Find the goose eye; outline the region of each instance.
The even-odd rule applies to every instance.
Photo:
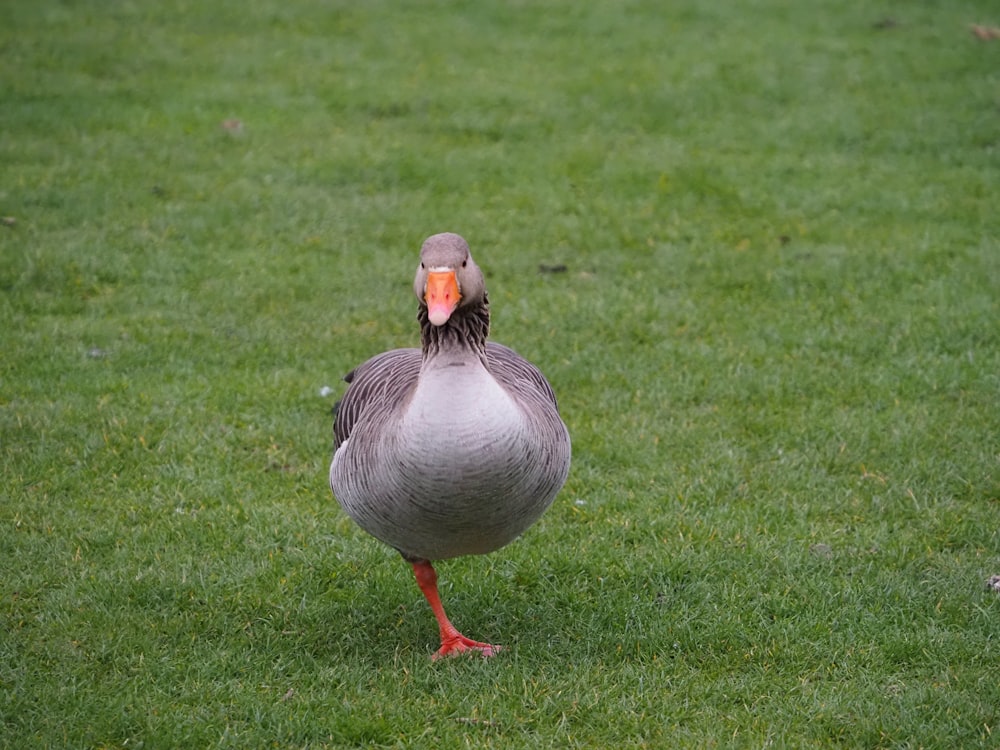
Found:
[[[463,268],[467,266],[467,260],[463,260],[462,265]]]
[[[420,264],[421,269],[425,269],[425,264],[422,260]]]

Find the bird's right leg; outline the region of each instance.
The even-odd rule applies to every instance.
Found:
[[[441,642],[441,648],[432,656],[435,660],[443,656],[449,656],[469,651],[479,652],[484,657],[493,656],[500,650],[501,646],[476,641],[466,637],[457,630],[447,617],[438,592],[436,571],[428,560],[421,559],[414,561],[410,560],[416,579],[436,618],[439,626]]]

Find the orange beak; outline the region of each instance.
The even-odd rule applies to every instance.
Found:
[[[429,321],[436,326],[441,326],[448,320],[460,301],[461,297],[455,272],[452,269],[448,271],[436,271],[428,273],[425,291],[425,301],[427,305]]]

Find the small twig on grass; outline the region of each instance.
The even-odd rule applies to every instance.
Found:
[[[454,721],[458,723],[472,725],[491,727],[497,727],[500,725],[496,722],[489,720],[472,717],[455,717]]]
[[[979,24],[970,24],[970,30],[973,35],[979,39],[984,41],[1000,39],[1000,27],[977,25]]]
[[[881,484],[886,484],[887,481],[885,477],[877,473],[873,472],[869,472],[863,463],[861,466],[862,473],[861,478],[864,479],[874,479]]]

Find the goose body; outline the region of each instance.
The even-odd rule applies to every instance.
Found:
[[[491,552],[513,541],[544,513],[566,480],[570,462],[570,439],[548,382],[536,367],[507,347],[487,342],[489,315],[485,284],[464,240],[455,234],[434,235],[424,243],[414,285],[419,304],[422,349],[397,349],[374,356],[347,376],[349,387],[337,409],[334,431],[336,448],[330,470],[331,489],[344,510],[367,532],[396,549],[413,565],[418,581],[438,619],[443,643],[437,656],[472,649],[489,656],[498,648],[464,638],[448,621],[437,595],[436,576],[430,561]]]

